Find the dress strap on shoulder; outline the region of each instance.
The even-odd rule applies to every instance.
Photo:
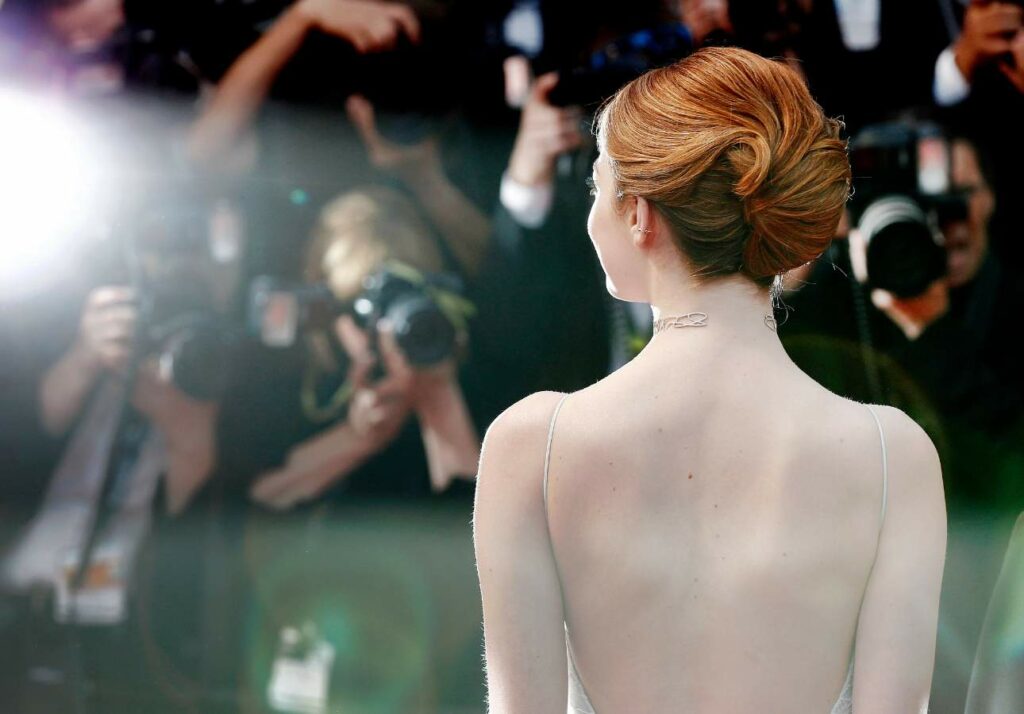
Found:
[[[881,445],[882,475],[881,515],[874,557],[869,571],[868,580],[872,577],[879,553],[881,541],[881,533],[886,514],[888,485],[887,454],[884,432],[879,418],[872,405],[865,404],[875,421],[878,431]],[[856,647],[856,637],[854,637],[850,652],[850,661],[847,675],[847,679],[840,696],[833,707],[832,714],[847,714],[852,711],[852,681],[854,676],[854,666]],[[861,596],[861,601],[858,611],[858,623],[867,593],[866,586]]]
[[[881,423],[875,411],[872,406],[866,404],[866,406],[874,418],[878,429],[881,445],[882,467],[882,473],[883,477],[882,481],[881,518],[879,527],[880,531],[886,515],[888,481],[887,474],[887,455],[885,438]]]
[[[546,450],[545,455],[543,477],[543,497],[546,517],[547,511],[548,473],[551,449],[556,419],[561,408],[569,394],[565,393],[561,398],[555,408],[552,415],[549,427]]]

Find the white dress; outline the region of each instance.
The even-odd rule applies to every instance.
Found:
[[[576,665],[569,633],[566,625],[565,635],[566,639],[569,677],[567,714],[596,714],[580,678]],[[852,694],[854,667],[854,653],[851,649],[848,670],[844,684],[835,702],[831,708],[829,714],[852,714]],[[865,404],[874,418],[878,428],[881,445],[883,483],[881,509],[882,521],[884,523],[887,498],[887,463],[885,439],[880,421],[870,405]],[[549,429],[545,459],[543,483],[543,494],[546,514],[547,504],[548,467],[556,417],[565,400],[570,395],[564,394],[553,412]]]

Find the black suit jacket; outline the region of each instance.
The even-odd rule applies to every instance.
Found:
[[[464,373],[464,383],[477,423],[486,425],[506,407],[530,393],[542,390],[571,391],[584,388],[608,374],[610,297],[605,288],[604,275],[585,229],[589,204],[583,182],[568,179],[557,184],[555,204],[547,221],[537,229],[522,228],[502,206],[497,208],[493,217],[494,233],[487,260],[472,294],[479,311],[472,327],[472,355]]]
[[[942,0],[881,0],[879,42],[873,50],[851,52],[843,42],[834,0],[815,0],[796,40],[795,49],[802,62],[813,94],[829,115],[843,117],[851,135],[866,124],[887,119],[909,108],[930,106],[935,62],[939,54],[952,40],[943,15]]]

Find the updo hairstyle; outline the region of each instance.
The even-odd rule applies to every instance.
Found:
[[[786,65],[738,48],[705,48],[672,65],[645,73],[618,91],[600,110],[595,124],[600,145],[608,161],[620,202],[627,194],[646,198],[667,221],[675,243],[700,277],[743,274],[762,287],[770,287],[778,275],[820,257],[832,240],[849,194],[851,176],[845,140],[840,138],[841,122],[826,117],[811,96],[802,78]]]

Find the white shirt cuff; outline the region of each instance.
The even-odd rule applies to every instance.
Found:
[[[536,185],[525,185],[512,179],[506,171],[502,176],[499,197],[501,204],[511,215],[514,220],[523,227],[534,229],[539,228],[547,218],[553,202],[554,192],[554,187],[552,183],[548,183]]]
[[[936,103],[941,106],[950,106],[964,100],[970,94],[971,86],[956,64],[953,47],[949,46],[941,52],[936,61],[933,88],[933,96]]]

